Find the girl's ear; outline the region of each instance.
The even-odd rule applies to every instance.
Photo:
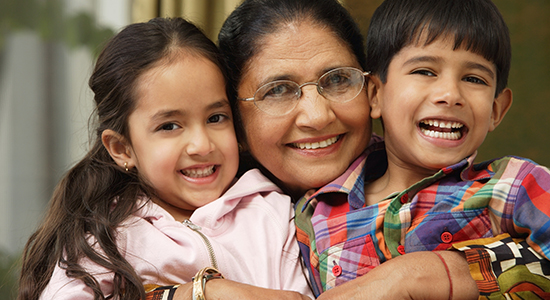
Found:
[[[491,116],[491,123],[488,131],[493,131],[500,123],[503,119],[507,112],[511,106],[513,101],[513,97],[511,89],[506,88],[493,100],[493,108]]]
[[[126,169],[130,169],[135,166],[135,162],[133,158],[134,157],[131,146],[127,140],[123,136],[116,132],[110,129],[107,129],[102,132],[101,138],[104,146],[110,155],[117,164],[121,167]]]
[[[377,119],[381,117],[381,107],[380,90],[382,83],[378,75],[370,75],[367,84],[367,95],[369,102],[371,110],[370,114],[372,119]]]

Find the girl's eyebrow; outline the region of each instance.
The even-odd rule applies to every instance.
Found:
[[[230,105],[227,99],[221,99],[221,100],[214,102],[208,105],[207,108],[210,109],[220,108],[230,106]]]
[[[153,121],[160,120],[171,117],[176,116],[181,116],[185,114],[182,111],[178,110],[161,110],[153,115],[151,118]]]
[[[165,110],[163,110],[159,111],[152,116],[151,120],[155,121],[177,116],[183,116],[186,114],[184,111],[176,109],[175,110],[169,109]],[[208,110],[213,109],[225,107],[231,106],[230,105],[227,99],[222,99],[209,104],[207,107]]]

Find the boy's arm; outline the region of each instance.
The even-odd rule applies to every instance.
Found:
[[[445,261],[445,265],[435,253],[427,251],[409,253],[389,260],[362,276],[324,292],[317,299],[321,300],[376,299],[419,299],[430,300],[450,299],[451,289],[449,285],[452,281],[452,299],[456,300],[465,299],[478,299],[479,295],[475,281],[471,277],[466,260],[461,252],[453,251],[444,251],[438,252]],[[446,263],[451,280],[447,274]]]

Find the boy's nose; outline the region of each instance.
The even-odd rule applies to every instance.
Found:
[[[310,85],[302,87],[302,95],[296,108],[297,114],[295,123],[298,127],[315,129],[316,130],[321,130],[334,121],[335,115],[332,109],[330,101],[323,96],[319,94],[316,85]]]
[[[464,106],[464,100],[458,84],[452,80],[442,80],[436,89],[433,96],[434,96],[432,100],[435,104],[439,105],[456,106]]]

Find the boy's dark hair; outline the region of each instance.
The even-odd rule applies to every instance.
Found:
[[[379,76],[384,84],[387,79],[387,74],[389,65],[394,56],[406,46],[417,43],[428,45],[441,37],[454,37],[454,49],[464,49],[480,55],[496,65],[497,73],[496,98],[507,85],[511,61],[511,47],[508,29],[497,7],[489,0],[386,0],[377,9],[372,17],[367,37],[367,70]],[[419,39],[425,36],[425,41]]]
[[[181,18],[168,19],[157,18],[145,23],[136,23],[128,26],[110,40],[100,54],[88,84],[94,93],[96,122],[91,142],[91,149],[62,179],[53,193],[46,216],[40,227],[30,238],[24,250],[18,298],[27,300],[38,299],[51,278],[55,266],[59,265],[69,277],[83,281],[92,291],[95,299],[145,299],[145,292],[140,278],[119,250],[116,243],[117,227],[136,209],[138,196],[150,196],[156,194],[135,169],[128,171],[117,165],[103,145],[101,138],[102,132],[107,129],[117,132],[130,142],[128,119],[136,107],[137,97],[136,92],[140,77],[150,69],[160,65],[168,65],[181,55],[196,55],[210,60],[223,71],[221,57],[215,44],[210,40],[194,25]],[[113,295],[103,295],[98,282],[81,264],[83,257],[113,272]],[[94,246],[89,244],[91,237],[95,242]]]

